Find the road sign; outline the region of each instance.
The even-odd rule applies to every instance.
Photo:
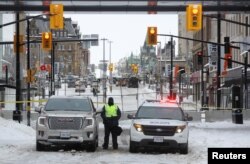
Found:
[[[217,45],[215,44],[208,44],[208,56],[210,56],[209,61],[211,65],[217,65],[218,55],[217,49]]]
[[[41,65],[40,68],[41,71],[46,71],[46,65]]]

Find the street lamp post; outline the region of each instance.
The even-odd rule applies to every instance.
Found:
[[[105,41],[108,39],[104,38],[100,40],[103,40],[103,102],[106,103],[106,71],[107,67],[106,69],[105,55]]]
[[[109,77],[110,81],[109,80],[110,88],[110,92],[112,92],[112,85],[113,83],[112,72],[113,71],[109,70],[109,75],[110,73]],[[109,42],[109,52],[110,50],[109,57],[109,65],[111,65],[111,44],[114,42],[110,41]]]

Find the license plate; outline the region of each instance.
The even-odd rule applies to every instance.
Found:
[[[163,137],[159,136],[155,137],[154,138],[154,142],[163,142]]]
[[[60,135],[61,138],[70,138],[70,133],[68,132],[61,132]]]

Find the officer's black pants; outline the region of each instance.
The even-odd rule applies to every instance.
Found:
[[[104,138],[104,142],[103,146],[104,148],[108,148],[109,142],[109,138],[110,132],[112,134],[112,138],[113,148],[118,148],[117,137],[117,135],[113,133],[111,129],[112,129],[112,127],[104,124],[105,135]]]

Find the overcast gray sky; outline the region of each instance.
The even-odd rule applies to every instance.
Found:
[[[99,34],[99,39],[106,38],[112,42],[111,46],[111,50],[112,62],[116,63],[121,58],[130,56],[131,52],[135,54],[140,54],[140,47],[142,47],[145,39],[148,26],[154,26],[158,27],[158,33],[165,34],[169,34],[178,35],[178,14],[158,14],[154,15],[142,14],[117,14],[111,13],[113,14],[64,14],[64,17],[69,18],[71,17],[72,20],[77,22],[80,28],[80,32],[84,35],[93,34]],[[103,41],[99,41],[99,46],[92,47],[90,48],[91,56],[91,64],[98,64],[103,58]],[[12,40],[13,38],[14,27],[9,27],[4,29],[4,40]],[[110,50],[109,43],[105,41],[105,60],[109,59]],[[8,22],[13,21],[14,17],[13,15],[6,14],[4,18],[4,23]],[[163,47],[164,43],[169,42],[169,37],[158,37],[158,41],[160,41]]]
[[[77,21],[80,28],[80,30],[83,35],[94,34],[99,34],[99,39],[106,38],[112,41],[111,48],[111,54],[112,62],[118,62],[118,60],[124,57],[128,57],[132,52],[135,54],[139,54],[140,48],[143,44],[145,39],[148,26],[158,26],[158,33],[165,34],[170,34],[177,35],[178,31],[178,14],[158,14],[154,15],[142,14],[87,14],[64,14],[67,18],[71,17],[73,21]],[[101,41],[97,47],[91,47],[90,51],[91,53],[91,64],[98,64],[103,58],[103,41]],[[109,55],[110,53],[109,48],[109,44],[107,41],[105,44],[105,59],[109,59]],[[162,45],[168,41],[169,41],[169,37],[158,37],[158,41],[160,41]]]

